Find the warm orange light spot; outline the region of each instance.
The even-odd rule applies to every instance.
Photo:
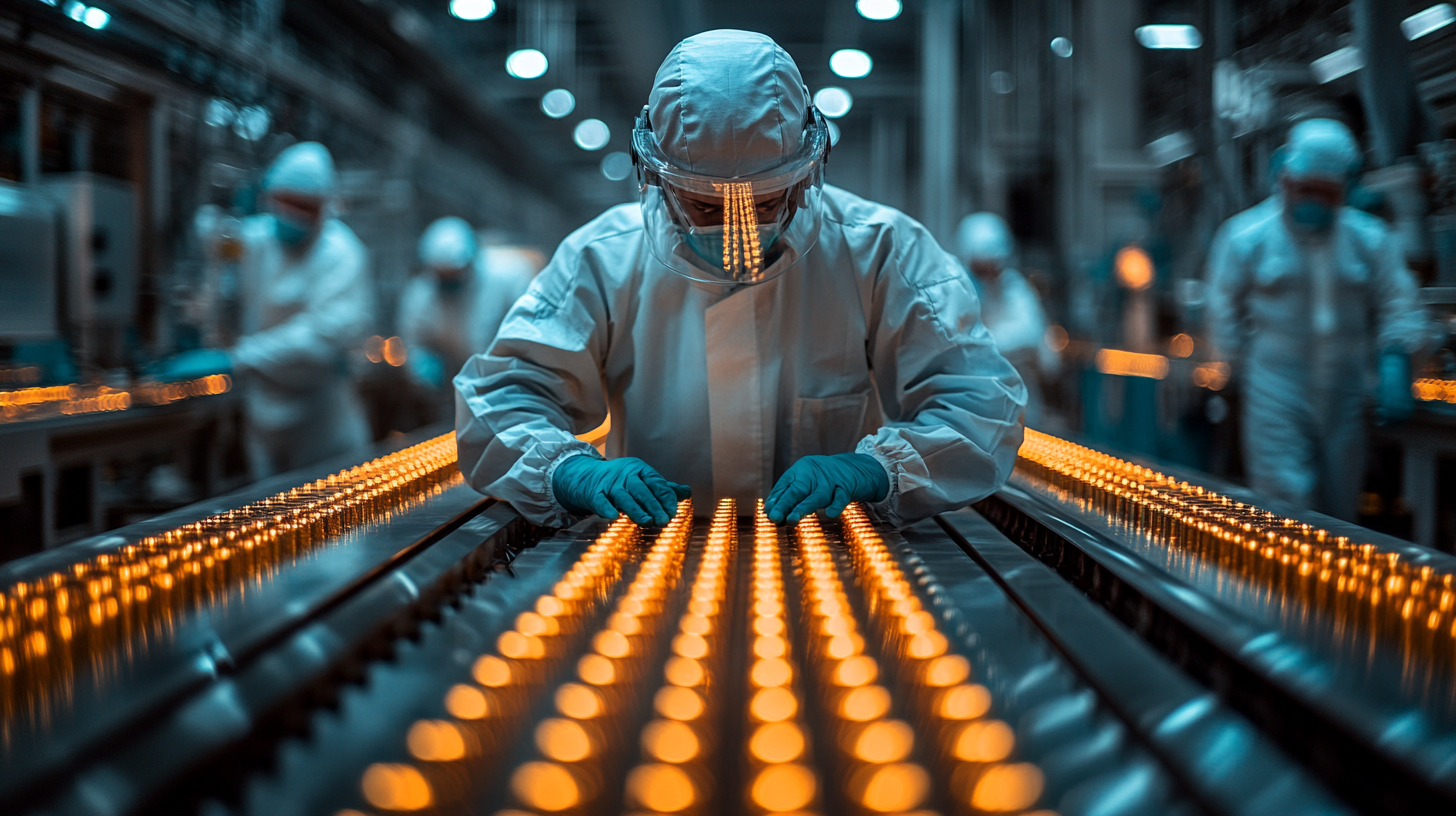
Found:
[[[566,611],[566,607],[560,598],[553,596],[543,596],[538,599],[536,606],[536,610],[540,615],[553,617],[561,615]]]
[[[475,687],[461,684],[452,687],[447,693],[445,699],[445,706],[448,713],[455,718],[463,720],[471,720],[482,719],[490,714],[490,702],[485,693]]]
[[[702,597],[698,597],[700,593],[695,588],[693,599],[689,603],[688,608],[689,612],[706,617],[711,616],[716,614],[718,610],[718,605],[716,601],[712,599],[713,592],[708,592],[702,593]]]
[[[787,650],[787,643],[782,637],[771,635],[756,637],[754,644],[754,654],[761,658],[773,658],[785,656]]]
[[[693,805],[697,798],[697,792],[690,777],[681,769],[673,765],[661,764],[647,764],[633,769],[627,777],[626,786],[628,797],[646,809],[660,813],[681,811]]]
[[[413,724],[407,733],[406,744],[411,754],[417,759],[425,761],[451,761],[463,758],[466,752],[464,739],[457,727],[451,722],[440,720],[420,720]]]
[[[1019,763],[992,767],[986,770],[976,785],[971,798],[971,804],[980,810],[998,812],[1021,810],[1034,804],[1041,795],[1044,782],[1043,773],[1036,767],[1028,763]]]
[[[780,658],[769,658],[757,660],[751,671],[751,679],[754,685],[761,687],[773,687],[787,685],[792,677],[792,668],[788,662]]]
[[[937,706],[937,713],[943,718],[955,720],[967,720],[979,718],[989,710],[991,699],[989,691],[983,686],[976,684],[956,686],[941,693]]]
[[[840,635],[832,638],[826,647],[825,652],[828,657],[835,659],[844,659],[857,654],[862,647],[862,643],[856,640],[856,635]]]
[[[558,689],[555,698],[556,707],[563,715],[577,719],[591,719],[602,713],[603,706],[600,696],[591,687],[575,683],[565,683]]]
[[[928,773],[919,765],[908,763],[898,763],[872,769],[866,768],[856,775],[851,787],[858,801],[869,810],[880,812],[902,812],[918,806],[929,794],[930,780]]]
[[[760,807],[771,812],[781,812],[797,810],[812,802],[817,792],[817,780],[811,770],[799,764],[775,764],[763,769],[754,780],[751,789],[751,799]]]
[[[539,637],[512,630],[504,633],[498,639],[497,648],[501,655],[515,659],[533,659],[543,657],[545,652],[543,644]]]
[[[862,686],[874,682],[878,676],[878,667],[875,659],[862,655],[843,659],[835,669],[833,675],[833,682],[838,685],[852,687]]]
[[[697,756],[700,749],[700,743],[693,729],[684,723],[672,720],[654,720],[643,729],[642,742],[645,752],[663,762],[681,763],[692,759]]]
[[[616,678],[615,664],[610,659],[599,654],[586,654],[578,662],[578,676],[585,682],[599,686],[609,685],[615,682]]]
[[[971,722],[963,726],[955,741],[952,752],[956,758],[966,761],[988,762],[999,761],[1009,756],[1014,747],[1015,740],[1013,732],[1005,722],[993,721]]]
[[[1170,339],[1169,344],[1169,352],[1171,356],[1179,358],[1186,358],[1192,355],[1195,348],[1195,342],[1187,333],[1179,333]]]
[[[600,654],[614,658],[622,658],[631,654],[631,644],[627,636],[618,631],[609,629],[599,632],[593,639],[593,648]]]
[[[1145,250],[1135,245],[1129,245],[1120,250],[1115,257],[1114,266],[1118,283],[1125,288],[1135,291],[1146,290],[1154,281],[1154,267],[1150,257]]]
[[[399,336],[392,336],[384,341],[382,345],[382,352],[383,360],[391,366],[398,367],[403,366],[407,359],[407,352],[405,344]]]
[[[687,658],[700,659],[707,656],[710,650],[707,642],[700,634],[683,633],[676,636],[672,642],[672,650],[676,655]]]
[[[547,762],[527,762],[517,769],[511,779],[511,790],[524,805],[549,812],[565,810],[578,804],[581,794],[577,783],[570,771],[558,764]]]
[[[928,611],[920,610],[907,615],[902,621],[901,628],[904,633],[913,635],[935,630],[934,616]]]
[[[930,661],[925,667],[923,678],[926,685],[934,687],[948,687],[964,682],[970,676],[970,662],[965,658],[958,655],[946,655]]]
[[[798,711],[798,700],[792,692],[782,687],[763,688],[756,692],[750,704],[750,712],[756,719],[766,722],[779,722],[793,717]]]
[[[606,628],[624,635],[635,635],[640,633],[642,628],[640,618],[636,615],[619,612],[612,615],[608,621]]]
[[[759,635],[781,635],[785,628],[784,621],[779,616],[759,616],[755,618],[753,625],[754,632]]]
[[[702,684],[705,679],[705,673],[702,667],[696,660],[683,657],[673,657],[668,660],[664,670],[664,675],[668,682],[676,686],[693,687]]]
[[[577,762],[593,754],[593,744],[590,736],[581,724],[573,720],[561,718],[549,718],[541,721],[535,731],[535,742],[542,754],[551,759],[563,762]]]
[[[362,791],[366,800],[375,807],[386,810],[403,811],[421,810],[432,805],[432,795],[428,782],[416,768],[403,764],[376,763],[367,767],[362,780]]]
[[[891,699],[888,691],[882,686],[864,686],[853,690],[844,696],[840,705],[841,717],[856,722],[865,722],[879,718],[889,710]]]
[[[755,602],[754,609],[755,614],[760,617],[779,616],[783,611],[783,606],[779,601],[771,599],[762,599]]]
[[[852,619],[846,616],[837,614],[826,618],[821,625],[821,630],[824,634],[832,636],[840,636],[847,635],[855,631],[855,625]]]
[[[854,755],[865,762],[878,763],[896,762],[906,757],[914,746],[914,733],[908,724],[896,719],[870,723],[860,733],[854,744]]]
[[[510,663],[490,654],[477,660],[473,667],[472,672],[474,679],[483,686],[492,687],[502,687],[510,684],[512,675]]]
[[[712,623],[706,616],[694,613],[690,613],[683,616],[680,622],[680,631],[696,635],[706,635],[712,631]]]
[[[676,720],[692,720],[701,715],[705,705],[698,693],[689,688],[678,686],[665,686],[656,693],[654,700],[655,709],[661,716]]]
[[[754,733],[749,743],[749,752],[756,758],[763,762],[776,763],[788,762],[798,758],[803,753],[805,746],[805,738],[801,729],[795,724],[788,722],[778,722],[760,726]]]
[[[559,625],[554,618],[542,615],[536,612],[528,611],[520,614],[515,622],[517,630],[527,635],[540,637],[554,635],[559,632]]]
[[[938,656],[944,653],[948,647],[948,643],[945,637],[937,631],[930,631],[912,636],[907,648],[909,656],[919,659],[926,659]]]

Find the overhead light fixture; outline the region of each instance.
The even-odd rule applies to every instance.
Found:
[[[496,12],[496,3],[492,0],[452,0],[449,7],[450,13],[461,20],[476,21],[488,18]]]
[[[1146,48],[1157,50],[1191,50],[1202,46],[1202,35],[1196,27],[1189,25],[1147,25],[1136,29],[1135,34],[1137,41]]]
[[[108,12],[75,0],[71,0],[61,7],[63,12],[74,21],[81,23],[95,30],[104,29],[110,22],[111,16]],[[58,4],[52,0],[41,0],[53,6]]]
[[[902,0],[857,0],[856,9],[861,16],[871,20],[883,21],[893,19],[899,16],[902,10]]]
[[[575,110],[575,97],[569,90],[557,88],[547,92],[541,99],[541,109],[548,116],[555,119],[564,118]]]
[[[1338,50],[1316,60],[1311,63],[1310,67],[1316,81],[1321,84],[1325,84],[1354,72],[1364,67],[1364,56],[1358,47],[1350,46]]]
[[[601,171],[604,177],[612,181],[621,181],[627,179],[632,173],[632,160],[628,153],[618,151],[607,154],[601,162]]]
[[[847,114],[853,106],[853,100],[849,92],[842,88],[831,86],[820,89],[814,96],[814,104],[825,117],[832,118],[839,118]]]
[[[507,71],[511,76],[522,79],[533,79],[538,78],[545,74],[549,66],[548,59],[544,53],[534,48],[526,48],[512,52],[507,58],[505,65]]]
[[[1451,4],[1443,3],[1431,7],[1405,18],[1401,24],[1401,29],[1406,38],[1411,41],[1421,38],[1447,26],[1456,21],[1456,8]]]
[[[598,119],[586,119],[579,123],[574,130],[574,141],[582,150],[593,151],[598,150],[606,146],[610,140],[610,130],[604,122]]]
[[[869,54],[859,49],[841,49],[834,52],[830,59],[830,67],[832,72],[838,76],[845,78],[862,78],[868,75],[873,69],[873,61]]]
[[[1059,36],[1053,39],[1050,43],[1050,47],[1055,56],[1065,59],[1071,57],[1073,53],[1073,43],[1066,37]]]

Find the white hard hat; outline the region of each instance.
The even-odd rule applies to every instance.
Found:
[[[420,263],[426,267],[440,269],[460,269],[470,264],[476,256],[478,249],[476,237],[470,225],[461,218],[450,216],[435,220],[424,232],[419,242],[418,255]]]
[[[280,153],[264,176],[262,187],[267,192],[285,192],[320,198],[330,198],[337,188],[337,175],[332,157],[327,148],[317,142],[303,142],[291,146]]]

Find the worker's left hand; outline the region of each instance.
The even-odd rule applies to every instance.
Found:
[[[1414,411],[1415,401],[1412,394],[1409,357],[1403,350],[1389,349],[1382,354],[1379,363],[1379,379],[1376,410],[1376,423],[1383,426],[1399,424],[1409,418]]]
[[[228,352],[218,349],[194,349],[173,356],[157,364],[151,373],[160,381],[168,382],[190,380],[218,374],[232,374],[233,364],[231,356]]]
[[[775,485],[765,503],[765,513],[774,524],[794,524],[804,517],[820,510],[827,510],[830,518],[838,518],[848,504],[858,501],[874,502],[883,500],[889,491],[889,479],[884,467],[870,455],[850,453],[827,456],[806,456],[794,463]]]

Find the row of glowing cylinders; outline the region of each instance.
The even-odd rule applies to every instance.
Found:
[[[134,606],[148,604],[160,593],[169,593],[245,555],[256,558],[283,535],[329,521],[367,502],[389,495],[456,463],[454,436],[450,433],[249,505],[156,535],[30,581],[17,583],[0,592],[0,675],[11,676],[27,663],[42,662],[87,629],[101,627]]]
[[[1019,456],[1107,495],[1127,500],[1279,564],[1296,568],[1300,575],[1316,577],[1341,593],[1352,593],[1376,605],[1388,600],[1395,603],[1401,617],[1433,630],[1441,629],[1456,607],[1456,576],[1424,565],[1418,567],[1370,543],[1358,543],[1297,520],[1281,517],[1147,468],[1028,428]],[[1452,622],[1448,633],[1456,638],[1456,621]]]
[[[826,701],[835,738],[818,746],[841,752],[840,763],[850,768],[848,796],[867,812],[913,813],[932,797],[933,776],[911,757],[917,735],[905,721],[891,716],[893,697],[881,684],[879,663],[869,654],[824,535],[812,516],[796,529],[803,568],[802,595],[808,661],[793,659],[779,532],[759,510],[756,516],[746,659],[748,681],[743,759],[750,767],[741,793],[744,813],[810,813],[823,806],[822,780],[812,759],[813,741],[804,722],[805,693]],[[1043,776],[1034,765],[1007,761],[1016,741],[1009,725],[985,718],[992,701],[987,689],[970,681],[970,662],[954,653],[860,507],[846,512],[845,529],[894,645],[923,693],[934,739],[953,766],[946,793],[971,810],[994,813],[1025,811],[1040,797]],[[622,793],[627,807],[655,813],[696,813],[714,796],[709,760],[724,687],[744,676],[732,669],[717,677],[731,624],[721,618],[736,545],[736,508],[726,499],[715,512],[685,611],[672,634],[671,651],[652,699],[654,715],[640,732],[641,760],[624,776]],[[534,726],[537,757],[511,770],[508,786],[514,807],[497,814],[551,813],[593,808],[593,774],[575,770],[605,756],[631,751],[631,745],[610,745],[592,722],[610,714],[615,684],[640,675],[644,658],[638,640],[652,630],[687,548],[691,509],[685,506],[658,538],[642,569],[577,664],[576,678],[554,689],[555,714]],[[469,761],[476,730],[503,716],[505,696],[529,694],[527,686],[571,617],[587,613],[590,593],[604,590],[605,563],[620,563],[620,550],[636,542],[636,527],[619,519],[548,594],[541,596],[473,667],[473,683],[456,684],[444,696],[447,719],[416,721],[404,739],[416,763],[376,763],[365,770],[361,782],[366,801],[384,811],[420,811],[441,804],[425,770],[436,764]],[[795,664],[819,667],[802,677]],[[721,745],[727,762],[741,758]]]
[[[145,383],[125,389],[77,384],[29,388],[0,392],[0,422],[56,415],[74,415],[120,411],[142,405],[163,405],[191,398],[222,394],[231,390],[232,380],[226,375],[212,375],[176,383]]]
[[[1456,404],[1456,380],[1444,379],[1427,379],[1416,379],[1412,385],[1412,393],[1415,398],[1422,401]]]

